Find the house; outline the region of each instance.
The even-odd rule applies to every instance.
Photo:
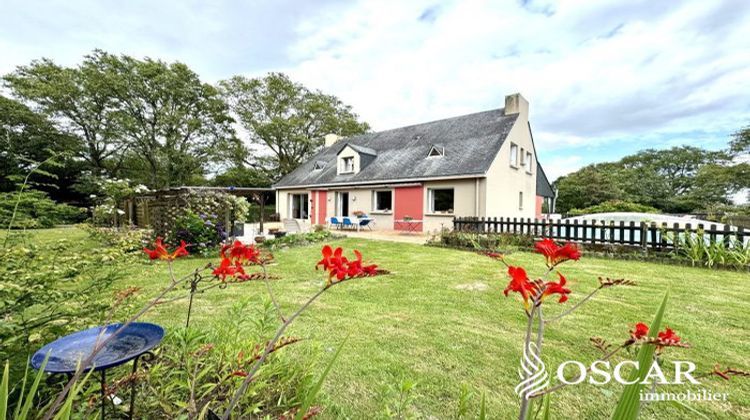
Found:
[[[301,219],[313,224],[325,224],[333,216],[350,216],[356,211],[362,211],[374,218],[379,229],[403,229],[403,218],[421,221],[416,230],[429,231],[452,226],[453,216],[534,218],[541,216],[543,199],[553,197],[552,189],[537,159],[528,117],[528,102],[519,94],[507,95],[503,108],[346,138],[330,135],[325,137],[325,147],[309,160],[275,184],[278,211],[282,218]]]

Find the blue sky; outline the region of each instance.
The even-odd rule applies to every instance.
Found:
[[[377,130],[500,107],[506,93],[521,92],[531,103],[531,118],[540,159],[551,179],[592,162],[613,160],[646,147],[663,148],[685,144],[714,148],[724,147],[731,133],[750,122],[750,1],[722,1],[407,1],[114,1],[96,0],[32,1],[0,0],[0,73],[6,73],[36,58],[47,57],[66,65],[73,65],[94,48],[141,57],[146,56],[187,63],[207,81],[213,82],[238,74],[256,77],[270,71],[283,71],[306,85],[340,97]]]

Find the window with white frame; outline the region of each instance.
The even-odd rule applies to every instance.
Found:
[[[376,191],[372,194],[374,195],[373,202],[373,211],[380,212],[391,212],[393,208],[393,198],[391,190],[384,190],[382,191]]]
[[[523,210],[523,192],[519,192],[518,199],[519,210]]]
[[[525,155],[524,164],[524,166],[526,170],[529,174],[532,173],[532,164],[533,158],[532,153],[527,151]]]
[[[452,214],[454,211],[454,188],[445,188],[443,189],[429,189],[428,193],[429,213],[443,213]]]
[[[341,164],[340,173],[353,173],[354,171],[354,157],[344,157],[342,158],[341,159]]]
[[[510,148],[510,166],[514,167],[518,167],[518,155],[519,149],[517,144],[511,143]]]

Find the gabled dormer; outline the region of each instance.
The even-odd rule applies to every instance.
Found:
[[[337,153],[337,175],[351,175],[359,173],[363,169],[378,155],[375,150],[362,146],[351,144],[347,144]]]

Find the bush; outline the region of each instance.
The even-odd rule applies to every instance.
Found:
[[[23,367],[29,354],[41,345],[97,321],[110,306],[110,302],[101,300],[102,296],[109,295],[111,283],[121,276],[122,271],[116,261],[123,254],[118,250],[107,247],[83,252],[72,252],[73,244],[67,240],[60,240],[49,244],[19,244],[0,249],[0,360],[10,359],[13,366]]]
[[[17,201],[18,206],[12,228],[21,229],[49,228],[59,224],[75,224],[85,220],[86,214],[84,209],[64,204],[59,204],[49,198],[45,192],[30,190],[22,193],[18,202],[19,193],[15,192],[7,193],[0,193],[0,225],[6,229],[10,223]]]
[[[468,248],[478,250],[495,250],[524,249],[531,248],[535,245],[533,237],[525,235],[517,235],[506,233],[480,233],[453,231],[445,229],[437,235],[433,236],[428,242],[429,245],[441,246],[464,249]]]
[[[344,236],[336,235],[327,230],[316,231],[305,233],[290,234],[273,239],[264,241],[261,246],[270,250],[308,245],[325,241],[332,239],[336,239]]]
[[[140,399],[137,409],[143,418],[178,418],[185,414],[190,418],[197,418],[197,414],[208,408],[219,414],[223,412],[229,400],[244,378],[237,374],[247,368],[246,360],[253,360],[253,351],[272,337],[277,327],[275,310],[270,302],[242,300],[230,307],[217,323],[208,328],[181,328],[168,333],[158,350],[159,356],[150,368],[138,394]],[[302,363],[289,357],[281,351],[272,356],[255,379],[234,411],[238,418],[282,418],[283,414],[299,406],[312,383],[315,363]],[[290,345],[299,345],[293,340]]]
[[[218,222],[216,215],[197,214],[188,209],[183,215],[175,220],[171,230],[166,236],[167,242],[174,243],[178,243],[183,240],[190,245],[190,252],[203,254],[212,251],[228,237],[222,222]]]
[[[117,249],[126,254],[136,253],[140,253],[145,246],[150,244],[153,234],[151,230],[134,228],[118,228],[98,227],[85,224],[79,226],[88,232],[91,238],[100,243]]]
[[[660,211],[653,207],[641,204],[619,200],[611,200],[581,209],[573,209],[569,211],[568,216],[576,216],[599,213],[620,212],[651,213],[660,213]]]

